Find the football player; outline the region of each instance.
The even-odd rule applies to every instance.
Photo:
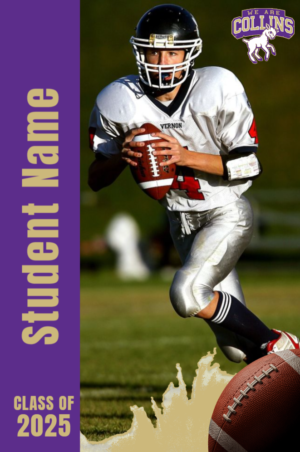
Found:
[[[182,268],[176,273],[170,291],[170,298],[175,311],[184,318],[193,316],[205,320],[214,332],[218,343],[224,354],[232,361],[239,362],[244,359],[248,363],[267,353],[286,349],[299,348],[299,340],[293,335],[269,328],[246,307],[243,294],[235,268],[237,261],[251,240],[253,228],[252,208],[243,194],[262,171],[257,155],[258,140],[253,112],[242,85],[232,72],[218,67],[193,68],[195,58],[202,52],[202,42],[195,19],[187,10],[175,5],[167,4],[154,7],[141,18],[136,28],[136,35],[130,39],[140,75],[124,77],[107,86],[98,96],[90,120],[90,141],[96,157],[89,170],[89,185],[95,191],[111,184],[128,165],[138,165],[132,158],[138,158],[142,155],[134,148],[144,146],[143,141],[133,142],[134,137],[146,131],[140,127],[143,123],[150,122],[163,131],[154,135],[164,140],[155,146],[155,155],[168,155],[170,160],[162,165],[177,163],[177,173],[171,188],[161,202],[166,209],[173,241],[182,261]]]

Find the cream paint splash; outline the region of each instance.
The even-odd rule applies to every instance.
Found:
[[[152,397],[152,408],[157,420],[155,428],[143,408],[131,407],[133,414],[133,419],[131,427],[126,433],[114,436],[98,443],[89,442],[81,433],[80,452],[87,452],[194,452],[208,452],[208,432],[211,416],[216,403],[221,393],[233,376],[221,371],[218,363],[211,364],[216,353],[216,348],[213,354],[209,353],[199,361],[192,387],[191,399],[188,399],[187,392],[180,365],[176,365],[177,370],[178,388],[171,383],[163,395],[162,409],[158,408]]]

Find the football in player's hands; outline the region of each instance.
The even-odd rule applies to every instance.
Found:
[[[154,148],[150,145],[164,141],[164,139],[150,135],[161,131],[157,127],[149,123],[146,123],[139,127],[146,129],[144,133],[134,137],[133,141],[138,142],[143,142],[146,144],[141,147],[135,147],[134,150],[142,154],[142,157],[136,158],[131,156],[131,159],[137,162],[137,166],[130,166],[134,179],[143,191],[152,198],[156,200],[159,200],[163,198],[169,190],[173,182],[176,170],[176,164],[160,166],[160,163],[168,160],[170,156],[157,156],[153,155]]]
[[[212,417],[209,430],[209,452],[239,451],[256,452],[269,452],[299,450],[299,435],[296,427],[299,423],[300,387],[300,350],[286,350],[270,354],[253,362],[236,374],[223,391],[215,407]],[[289,446],[295,441],[295,449]]]

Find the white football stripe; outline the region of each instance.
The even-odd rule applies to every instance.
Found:
[[[165,179],[153,181],[148,181],[140,183],[139,184],[140,187],[145,190],[146,189],[157,187],[169,186],[172,184],[173,180],[173,178],[169,179]]]
[[[292,352],[289,350],[283,350],[285,351],[277,352],[276,355],[277,355],[284,359],[288,365],[289,364],[300,376],[300,357],[296,355]]]
[[[248,452],[244,448],[231,437],[226,433],[211,419],[209,428],[209,432],[210,436],[228,452]]]
[[[145,134],[141,135],[138,135],[134,137],[132,141],[137,142],[139,142],[150,141],[162,139],[159,137],[155,137],[150,134]]]

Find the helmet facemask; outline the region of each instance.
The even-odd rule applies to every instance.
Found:
[[[185,40],[175,40],[173,34],[164,35],[160,34],[151,34],[149,39],[144,39],[133,37],[130,40],[133,47],[133,51],[136,58],[140,78],[144,84],[150,87],[158,89],[167,89],[174,88],[184,82],[188,76],[191,69],[194,63],[194,59],[202,52],[202,41],[199,37],[195,39]],[[179,50],[177,49],[185,50],[185,58],[183,62],[173,65],[161,65],[146,63],[145,49],[150,48],[161,50]],[[175,77],[176,72],[183,71],[180,79]],[[151,77],[152,73],[158,74],[158,79]],[[167,81],[163,79],[171,74],[171,79]]]

